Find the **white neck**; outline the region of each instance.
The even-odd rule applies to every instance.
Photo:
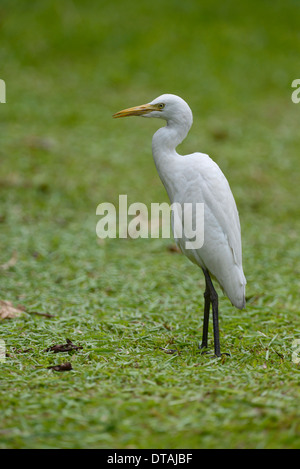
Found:
[[[184,140],[192,124],[192,121],[186,120],[181,121],[169,120],[166,126],[159,129],[154,135],[152,141],[152,150],[155,164],[160,177],[169,195],[174,192],[173,188],[175,180],[171,169],[176,165],[176,160],[181,157],[176,151],[176,147]]]

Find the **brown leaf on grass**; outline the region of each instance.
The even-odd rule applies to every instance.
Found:
[[[18,317],[22,314],[23,314],[24,310],[19,307],[17,308],[13,306],[13,305],[10,301],[6,301],[0,300],[0,318],[1,320],[6,319],[10,319]]]
[[[10,259],[5,263],[1,265],[0,264],[0,269],[5,270],[7,270],[12,267],[17,263],[18,256],[16,251],[14,251],[12,255],[11,259]]]
[[[67,343],[65,344],[57,344],[47,348],[43,351],[47,352],[51,351],[55,353],[62,352],[68,352],[72,350],[78,350],[83,349],[83,347],[79,345],[79,346],[74,345],[70,339],[66,339]]]
[[[212,131],[212,135],[215,140],[220,140],[218,141],[225,140],[229,137],[228,133],[226,129],[217,128],[213,130]]]
[[[73,369],[71,363],[69,362],[64,363],[59,365],[50,366],[46,368],[49,369],[53,369],[55,371],[61,372],[65,371],[69,371]]]
[[[34,350],[32,348],[24,349],[18,349],[12,348],[12,351],[17,354],[28,353],[32,351]]]
[[[6,357],[11,357],[15,354],[23,354],[28,353],[33,351],[33,349],[32,348],[24,349],[17,349],[13,347],[10,349],[10,353],[7,352],[6,355]]]
[[[37,315],[49,318],[54,318],[55,316],[49,313],[46,313],[34,311],[25,311],[29,314]]]
[[[0,300],[0,319],[7,319],[14,318],[20,316],[21,313],[25,312],[29,314],[37,315],[49,318],[51,318],[55,317],[55,316],[49,313],[40,312],[34,311],[27,311],[25,306],[21,305],[14,307],[11,302],[7,301],[4,301]]]
[[[169,252],[174,253],[181,253],[181,251],[179,247],[175,244],[172,244],[167,247],[167,248]]]

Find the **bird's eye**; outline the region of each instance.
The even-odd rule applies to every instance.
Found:
[[[164,103],[160,103],[158,106],[159,109],[163,109],[165,106],[165,104]]]

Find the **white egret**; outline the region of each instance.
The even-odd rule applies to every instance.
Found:
[[[186,249],[185,238],[175,239],[183,253],[194,263],[201,267],[205,277],[206,287],[204,295],[204,311],[203,330],[201,348],[207,348],[208,329],[210,309],[211,304],[212,306],[215,356],[221,356],[219,334],[218,305],[218,296],[212,282],[211,277],[215,278],[234,306],[240,309],[245,308],[245,290],[246,280],[243,272],[242,259],[241,231],[237,207],[228,182],[218,165],[208,155],[201,153],[195,153],[183,156],[176,153],[176,147],[181,143],[188,133],[193,121],[193,117],[190,107],[182,98],[171,94],[164,94],[147,104],[126,109],[114,114],[114,118],[130,116],[157,117],[167,121],[167,125],[159,129],[153,136],[152,148],[155,164],[161,180],[168,194],[171,203],[178,202],[183,208],[185,203],[204,203],[204,245],[198,249]]]

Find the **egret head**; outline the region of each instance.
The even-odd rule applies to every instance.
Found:
[[[149,103],[139,106],[137,106],[120,111],[112,116],[115,118],[131,116],[154,117],[163,119],[169,122],[171,121],[179,123],[184,123],[188,122],[191,126],[193,118],[191,110],[187,103],[181,98],[172,94],[163,94]]]

